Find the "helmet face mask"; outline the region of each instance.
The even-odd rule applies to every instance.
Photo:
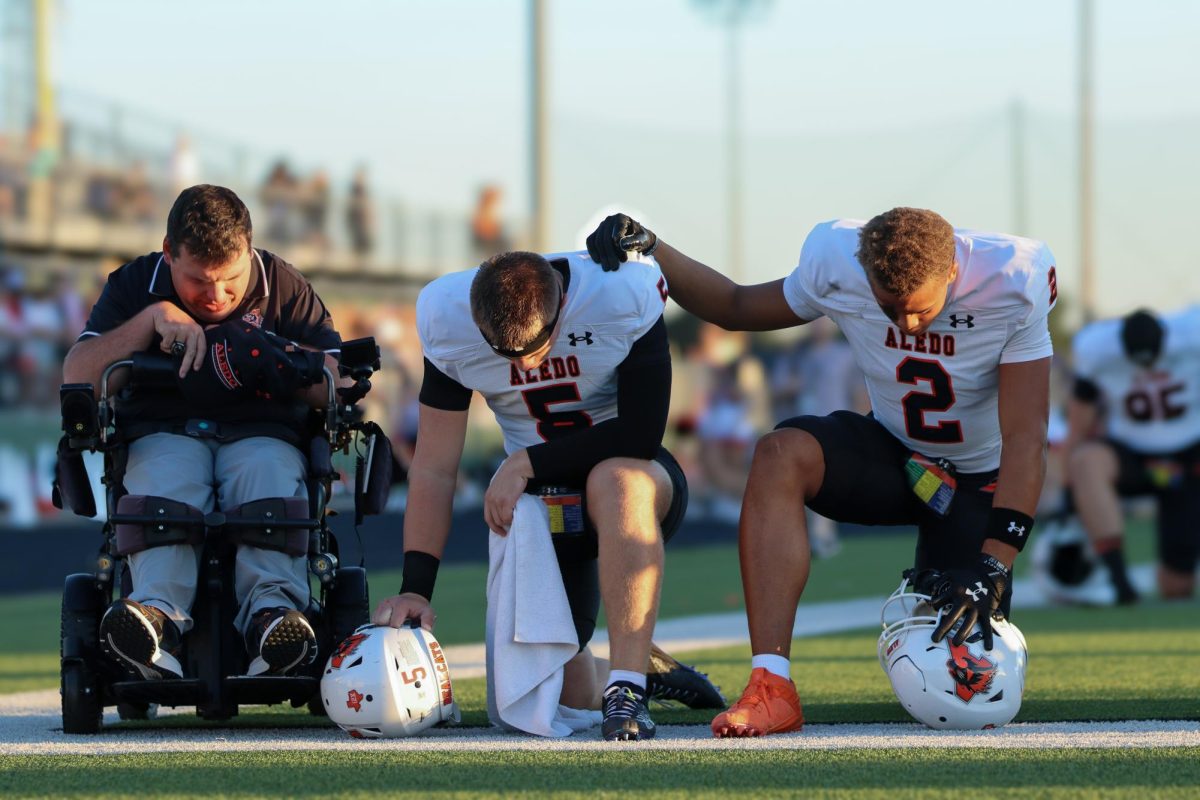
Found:
[[[959,647],[952,644],[954,629],[938,644],[931,637],[941,615],[929,604],[929,596],[912,591],[906,580],[886,601],[881,613],[882,632],[878,641],[879,660],[901,705],[918,721],[937,729],[982,729],[1003,726],[1015,717],[1021,704],[1027,655],[1024,637],[1016,626],[1005,620],[992,619],[994,646],[991,651],[983,649],[981,633],[974,631]]]
[[[394,628],[383,626],[365,625],[341,643],[328,660],[321,681],[322,702],[330,718],[355,738],[377,738],[411,736],[442,722],[458,722],[460,716],[453,694],[448,665],[439,643],[430,633],[420,628]]]

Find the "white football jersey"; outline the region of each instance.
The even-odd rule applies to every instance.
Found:
[[[998,365],[1035,360],[1053,355],[1047,317],[1057,298],[1054,259],[1048,247],[1039,241],[1001,234],[956,230],[958,277],[950,287],[946,305],[927,332],[916,336],[904,335],[887,317],[873,298],[864,269],[855,257],[863,220],[837,220],[817,225],[804,242],[798,266],[784,281],[785,296],[794,313],[806,321],[828,314],[844,333],[866,378],[873,414],[885,428],[915,452],[951,460],[961,472],[974,473],[990,471],[999,467],[1001,443],[998,415]]]
[[[536,369],[522,370],[490,348],[473,322],[470,311],[469,291],[478,267],[437,278],[423,289],[417,300],[417,327],[424,355],[435,367],[463,386],[481,393],[501,426],[507,453],[555,438],[555,433],[597,424],[617,416],[617,367],[628,355],[634,343],[652,328],[663,313],[668,286],[653,258],[633,257],[616,272],[604,272],[584,251],[545,256],[565,276],[566,298],[560,316],[559,333],[548,355]]]
[[[1161,354],[1152,367],[1144,368],[1127,359],[1121,339],[1122,319],[1110,319],[1091,323],[1079,331],[1073,342],[1075,374],[1095,384],[1101,391],[1108,436],[1138,452],[1166,454],[1183,449],[1200,439],[1200,306],[1192,306],[1159,318],[1165,328]]]

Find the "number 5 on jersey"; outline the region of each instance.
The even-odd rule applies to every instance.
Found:
[[[586,412],[579,410],[551,411],[549,407],[556,404],[581,401],[577,383],[571,382],[524,390],[522,395],[531,416],[538,421],[537,432],[546,441],[564,436],[592,425],[592,419]]]

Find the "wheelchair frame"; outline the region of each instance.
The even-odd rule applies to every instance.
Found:
[[[76,458],[81,472],[83,451],[100,451],[104,457],[105,517],[102,546],[93,572],[68,575],[63,587],[60,658],[63,730],[67,733],[98,733],[106,706],[116,705],[121,719],[148,719],[158,705],[195,705],[200,718],[222,720],[236,716],[239,704],[307,703],[313,714],[324,715],[319,694],[319,675],[330,652],[344,638],[369,620],[368,589],[365,568],[338,566],[337,542],[327,520],[333,480],[339,477],[332,464],[332,453],[348,450],[359,435],[368,436],[368,447],[391,448],[372,423],[364,421],[356,403],[370,390],[370,377],[380,366],[378,346],[369,338],[344,344],[343,353],[355,352],[358,363],[340,365],[339,372],[355,379],[352,388],[337,390],[332,372],[323,367],[329,398],[319,429],[312,438],[306,454],[309,519],[238,518],[237,527],[308,529],[309,572],[317,577],[319,589],[304,611],[318,636],[318,654],[312,665],[297,675],[246,677],[244,647],[231,622],[237,606],[233,594],[235,542],[229,536],[232,526],[221,511],[209,512],[201,521],[204,535],[193,610],[194,627],[183,639],[181,662],[192,676],[179,679],[135,680],[99,650],[99,622],[117,589],[120,597],[128,594],[127,568],[115,549],[117,524],[198,525],[193,517],[117,514],[127,445],[118,432],[114,397],[109,394],[109,381],[119,369],[131,370],[130,386],[176,365],[153,354],[138,353],[109,365],[103,372],[98,402],[90,383],[63,386],[64,437],[59,452],[59,478],[55,485],[55,504],[88,517],[95,515],[95,498],[72,496],[62,480],[64,458]],[[364,491],[360,453],[356,498]]]

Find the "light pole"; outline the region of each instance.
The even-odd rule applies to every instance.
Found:
[[[733,280],[740,282],[743,277],[743,202],[742,129],[741,64],[740,31],[751,15],[765,10],[772,0],[694,0],[695,4],[726,28],[726,138],[728,261],[727,271]]]
[[[550,202],[549,198],[548,149],[546,103],[546,55],[545,48],[546,0],[529,0],[530,34],[530,177],[531,249],[539,253],[548,249],[549,214]]]

